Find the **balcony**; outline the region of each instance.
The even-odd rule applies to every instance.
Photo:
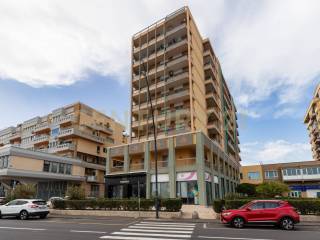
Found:
[[[196,158],[194,157],[190,157],[188,158],[180,158],[176,159],[176,165],[177,169],[179,167],[184,167],[195,166],[196,164]]]
[[[48,147],[48,152],[51,153],[53,153],[65,151],[74,151],[75,149],[75,145],[71,143],[64,143],[66,144],[62,144],[55,146],[57,147],[49,148]]]
[[[150,91],[157,89],[155,88],[159,89],[162,87],[166,86],[166,88],[168,88],[172,86],[176,86],[179,84],[181,84],[181,82],[187,79],[188,79],[189,75],[187,71],[184,71],[180,72],[175,73],[174,76],[168,77],[170,76],[166,76],[165,81],[164,79],[157,81],[157,83],[150,84]],[[144,87],[139,90],[134,90],[133,93],[133,97],[139,96],[139,95],[143,94],[147,94],[147,87]]]
[[[54,121],[54,123],[62,125],[65,124],[72,123],[76,122],[77,118],[72,114],[70,115],[64,116],[60,116],[59,118]]]
[[[164,39],[164,34],[162,34],[158,36],[150,41],[143,44],[139,47],[134,47],[133,51],[136,53],[145,49],[148,45],[149,47],[153,45],[157,42],[163,41]],[[166,37],[168,37],[172,35],[177,32],[186,28],[186,24],[184,23],[183,23],[170,30],[166,32]]]
[[[34,130],[32,131],[35,133],[41,132],[44,131],[50,131],[50,128],[49,123],[44,123],[36,125]]]
[[[161,169],[169,167],[168,166],[168,161],[157,161],[158,165],[157,167],[159,168],[157,169]],[[151,163],[151,169],[155,169],[155,163],[153,160]]]
[[[157,100],[156,102],[153,98],[152,102],[153,106],[155,106],[159,104],[163,104],[165,100],[166,101],[170,101],[174,100],[178,101],[185,97],[188,97],[189,95],[189,88],[184,88],[165,94],[161,94],[164,95],[156,99]],[[142,109],[146,109],[149,107],[149,103],[150,102],[146,101],[142,103],[141,103],[139,109],[139,105],[134,105],[132,109],[134,111],[138,111]]]
[[[38,135],[40,136],[35,136],[32,141],[33,141],[33,144],[38,144],[45,143],[49,142],[49,136],[47,135]]]
[[[85,132],[76,128],[70,128],[68,129],[60,130],[59,134],[58,135],[59,138],[62,138],[76,136],[90,140],[96,142],[100,143],[104,143],[106,140],[106,139],[92,134],[90,133]]]
[[[86,176],[87,183],[88,182],[98,182],[98,177],[96,176]]]
[[[13,133],[9,138],[10,141],[21,139],[21,132],[15,132],[17,133]]]
[[[112,135],[113,133],[113,129],[111,129],[111,128],[104,125],[99,124],[95,123],[92,124],[88,125],[90,124],[86,125],[91,128],[107,134]]]
[[[149,78],[155,74],[165,70],[165,69],[169,71],[168,67],[169,68],[172,68],[177,66],[177,68],[182,67],[183,67],[182,63],[183,64],[187,63],[188,59],[188,55],[181,55],[177,57],[168,61],[166,64],[158,65],[157,68],[155,68],[149,69],[148,73]],[[141,76],[141,79],[145,79],[143,75],[140,76],[139,74],[134,74],[133,78],[133,82],[138,81],[140,78]],[[179,66],[180,65],[182,66]]]
[[[312,171],[313,168],[309,168],[309,170],[301,169],[291,169],[296,171],[293,172],[286,172],[290,169],[283,169],[282,172],[282,177],[284,181],[319,181],[320,179],[320,167],[314,167],[314,169],[318,169],[319,170]]]
[[[144,163],[131,163],[129,167],[130,171],[140,171],[144,170]]]

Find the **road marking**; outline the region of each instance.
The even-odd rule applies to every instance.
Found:
[[[23,230],[38,231],[44,231],[48,229],[33,228],[24,228],[10,227],[2,227],[1,225],[0,229],[4,229],[19,230]]]
[[[138,236],[142,236],[159,237],[172,237],[185,238],[189,238],[192,236],[190,235],[186,235],[170,234],[164,234],[148,233],[142,233],[126,232],[115,232],[111,234],[116,235],[125,235]]]
[[[169,222],[161,222],[161,223],[153,221],[143,221],[135,224],[122,229],[119,231],[114,232],[109,235],[101,236],[100,239],[112,239],[133,240],[176,240],[191,239],[192,233],[197,224],[191,224]]]
[[[272,239],[266,239],[250,238],[244,238],[228,237],[222,237],[214,236],[216,237],[210,236],[198,236],[198,238],[202,238],[213,239],[221,239],[236,240],[274,240]]]
[[[104,234],[108,232],[98,231],[89,231],[75,230],[70,230],[70,232],[77,233],[89,233],[100,234]]]
[[[142,224],[150,224],[165,225],[177,225],[190,226],[194,226],[197,224],[191,223],[183,223],[179,222],[181,223],[169,222],[161,222],[151,221],[149,222],[139,222]]]
[[[174,238],[176,239],[170,238],[171,239],[165,238],[158,238],[142,237],[133,237],[117,236],[103,236],[99,238],[102,239],[110,239],[127,240],[182,240],[180,239]]]
[[[145,229],[155,229],[170,230],[184,230],[189,231],[187,230],[192,230],[195,228],[190,228],[174,227],[163,227],[153,226],[155,227],[151,226],[138,226],[134,225],[136,226],[129,226],[129,228]]]
[[[121,229],[121,231],[125,231],[140,232],[163,232],[165,231],[163,230],[147,229],[141,229],[127,228],[123,228],[125,229]],[[177,233],[192,234],[193,231],[177,231],[167,230],[164,232],[168,233]]]

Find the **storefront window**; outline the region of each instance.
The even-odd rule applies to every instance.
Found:
[[[179,181],[181,182],[177,182],[177,197],[181,198],[184,204],[199,204],[199,197],[198,186],[197,181]]]
[[[206,186],[207,200],[207,205],[211,205],[212,203],[212,186],[211,182],[206,182]]]
[[[167,182],[160,182],[162,183],[158,183],[158,189],[159,197],[162,198],[168,198],[170,197],[169,188],[169,183]],[[151,185],[152,197],[155,197],[156,195],[156,183],[152,183]]]

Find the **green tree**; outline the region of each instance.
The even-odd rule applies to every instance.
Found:
[[[256,195],[256,185],[248,183],[241,183],[243,184],[239,184],[236,188],[236,192],[247,196],[252,197]]]
[[[14,199],[28,199],[35,198],[36,194],[36,186],[33,184],[18,184],[14,189],[9,192],[8,193],[6,197],[6,201],[10,201]]]
[[[70,200],[84,200],[85,198],[85,189],[83,187],[79,186],[69,186],[67,190],[67,194],[66,194]]]
[[[285,193],[290,191],[289,187],[285,184],[280,182],[272,181],[274,182],[269,182],[263,183],[257,186],[256,189],[257,193],[262,197],[268,197],[272,198],[274,197],[283,195]]]

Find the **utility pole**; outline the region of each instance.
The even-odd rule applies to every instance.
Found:
[[[147,87],[148,96],[148,100],[150,104],[152,120],[153,131],[154,139],[154,150],[155,168],[155,177],[156,189],[155,204],[156,214],[156,218],[159,218],[159,203],[158,184],[158,161],[157,154],[158,156],[157,149],[157,144],[156,129],[154,115],[154,111],[152,103],[151,95],[150,93],[148,77],[146,72],[144,64],[142,64],[142,65],[144,69],[141,73],[144,75],[146,81]]]

